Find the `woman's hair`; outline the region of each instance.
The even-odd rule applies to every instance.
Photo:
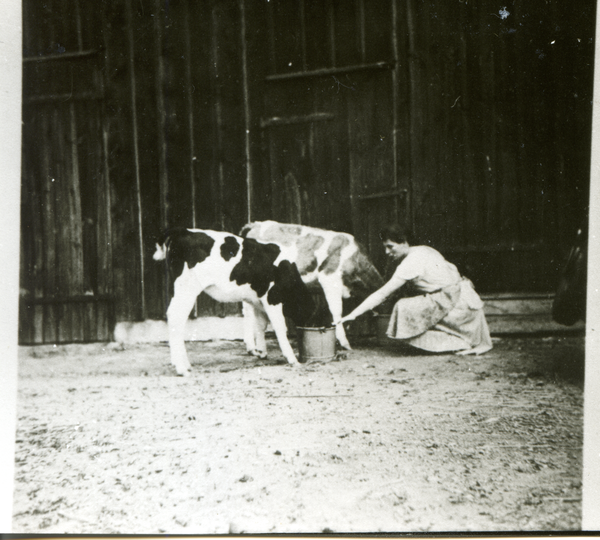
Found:
[[[407,242],[409,245],[413,243],[413,236],[411,232],[406,228],[402,228],[396,224],[392,224],[385,227],[379,232],[380,239],[384,242],[388,240],[400,244]]]

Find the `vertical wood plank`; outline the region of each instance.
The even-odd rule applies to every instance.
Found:
[[[102,132],[103,177],[102,189],[100,190],[101,196],[98,201],[99,211],[100,225],[98,229],[98,244],[100,247],[100,256],[101,264],[98,265],[99,274],[98,279],[99,287],[98,294],[113,294],[113,255],[112,251],[113,239],[111,220],[112,212],[112,203],[110,185],[108,154],[108,141],[109,137],[107,125],[103,121]],[[102,118],[107,118],[104,114]]]
[[[310,1],[305,3],[304,8],[305,22],[306,64],[306,70],[312,70],[322,68],[330,65],[330,60],[331,56],[329,47],[325,46],[325,44],[329,38],[330,29],[326,2],[316,2]]]
[[[217,63],[217,73],[212,82],[219,93],[215,96],[216,130],[219,143],[217,158],[218,162],[215,178],[218,196],[217,200],[218,204],[216,220],[222,229],[234,232],[238,232],[246,219],[248,187],[246,179],[248,173],[245,166],[246,139],[248,135],[244,129],[245,105],[243,74],[244,58],[244,47],[241,42],[243,19],[241,13],[242,4],[238,1],[227,3],[217,3],[213,12],[213,30],[218,49],[214,51]]]
[[[483,85],[482,100],[487,106],[489,112],[487,117],[488,122],[483,125],[487,136],[485,140],[487,147],[484,151],[483,167],[485,172],[485,203],[483,214],[486,218],[483,224],[483,230],[486,237],[494,234],[494,225],[498,223],[498,217],[496,211],[496,193],[497,189],[496,180],[498,173],[496,154],[497,142],[496,136],[497,132],[496,126],[497,116],[497,102],[495,93],[496,85],[495,51],[491,46],[487,27],[489,15],[485,13],[490,4],[486,4],[484,8],[480,9],[479,30],[482,37],[481,44],[484,53],[481,57],[482,66],[482,81]],[[501,227],[500,234],[504,236],[504,232]]]
[[[47,270],[54,268],[48,266],[48,250],[52,250],[52,246],[47,243],[48,233],[52,239],[52,224],[53,198],[50,194],[50,165],[49,148],[47,144],[43,144],[49,131],[49,116],[43,108],[37,115],[31,113],[25,114],[26,122],[30,127],[26,133],[32,136],[24,139],[23,147],[24,159],[34,176],[31,182],[31,189],[37,194],[38,203],[33,211],[34,219],[31,224],[33,228],[34,242],[34,266],[35,270],[31,293],[34,298],[42,298],[46,294],[52,294],[51,285]],[[30,309],[33,332],[32,343],[40,343],[44,342],[44,333],[46,326],[43,309],[34,304]],[[42,149],[37,157],[31,154],[34,148]]]
[[[69,186],[69,200],[68,211],[70,223],[70,247],[72,264],[70,282],[67,289],[68,296],[83,294],[83,280],[84,276],[82,215],[80,185],[80,174],[78,144],[79,139],[76,119],[75,104],[71,102],[68,111],[70,127],[69,139],[71,156],[71,166],[68,172]],[[81,304],[75,304],[70,311],[67,304],[66,308],[70,313],[70,332],[69,341],[81,341],[83,337],[81,309]]]
[[[51,297],[57,294],[57,280],[56,276],[57,264],[56,258],[57,230],[55,219],[57,212],[55,204],[56,171],[51,159],[52,149],[51,144],[45,144],[42,149],[43,206],[45,210],[43,214],[43,226],[42,230],[44,249],[44,282],[40,292],[42,297]],[[43,342],[53,342],[56,338],[56,322],[53,309],[46,310],[43,305],[36,309],[36,324],[43,328],[41,332]],[[44,140],[50,141],[59,134],[57,129],[55,131],[57,112],[49,110],[42,110]]]
[[[80,184],[80,174],[78,145],[79,139],[75,108],[75,104],[71,102],[68,109],[69,135],[68,139],[70,155],[70,170],[66,171],[68,186],[68,214],[70,234],[70,257],[72,266],[70,280],[68,287],[69,294],[83,295],[83,255],[82,214]]]
[[[174,3],[165,3],[162,15],[162,33],[163,81],[161,85],[162,97],[165,109],[164,130],[165,153],[164,158],[167,175],[167,188],[169,209],[168,218],[168,227],[181,226],[190,227],[194,218],[193,198],[190,197],[190,190],[195,188],[192,179],[194,142],[191,138],[194,132],[194,109],[190,106],[192,93],[191,76],[186,58],[186,52],[189,48],[188,39],[186,32],[186,6],[184,1]],[[147,221],[149,208],[144,207],[144,216]],[[145,199],[146,206],[149,201]],[[153,226],[148,222],[148,227]]]
[[[55,343],[64,343],[68,342],[71,335],[70,332],[70,312],[67,311],[65,302],[61,302],[55,304],[46,306],[48,310],[52,312],[55,318],[56,330],[56,334]]]
[[[393,26],[398,22],[394,20],[394,12],[400,11],[406,14],[407,4],[398,0],[381,0],[371,1],[359,0],[358,6],[364,13],[363,21],[364,27],[365,50],[364,57],[364,62],[368,63],[391,59],[394,58],[395,52],[393,48]],[[404,18],[401,22],[405,22]]]
[[[54,295],[59,296],[64,296],[71,276],[71,252],[68,208],[69,200],[69,178],[68,174],[71,155],[67,139],[68,119],[64,117],[64,106],[59,109],[54,109],[52,118],[54,138],[51,148],[53,165],[52,191],[54,198],[54,211],[53,217],[56,234],[56,284]]]
[[[99,302],[94,305],[94,311],[91,316],[93,321],[95,320],[98,327],[97,331],[99,340],[104,341],[108,341],[112,339],[112,328],[115,321],[111,321],[110,312],[109,314],[110,305],[105,302]]]
[[[154,141],[154,130],[150,129],[134,131],[134,111],[132,105],[132,87],[130,83],[132,75],[130,28],[134,28],[131,21],[131,5],[127,2],[109,2],[103,4],[103,15],[110,24],[105,25],[102,34],[104,53],[103,72],[106,88],[104,103],[106,140],[107,193],[109,200],[107,231],[110,227],[110,245],[106,248],[111,251],[111,274],[109,283],[115,292],[116,316],[121,320],[136,320],[139,316],[139,293],[140,287],[139,266],[136,255],[139,251],[136,220],[135,182],[138,175],[138,165],[142,161],[137,159],[135,145],[141,134],[151,134]],[[144,162],[153,171],[157,170],[155,152],[144,153]],[[135,110],[135,114],[151,110],[145,103]],[[144,34],[139,34],[141,47],[148,47]],[[145,95],[151,95],[152,84],[145,84]]]
[[[194,135],[195,119],[193,98],[192,69],[191,65],[192,61],[191,52],[190,17],[188,3],[186,0],[183,4],[184,8],[183,17],[183,26],[185,53],[185,77],[187,117],[188,133],[187,132],[189,152],[188,163],[188,176],[189,193],[191,200],[191,221],[192,227],[197,228],[196,203],[196,194],[195,171],[194,163],[196,159],[195,154],[196,148]]]
[[[42,36],[47,37],[42,48],[43,51],[51,51],[56,54],[59,44],[61,35],[65,35],[61,30],[62,16],[63,14],[58,0],[49,0],[44,4],[48,6],[48,8],[46,15],[48,27],[48,32],[43,33]]]
[[[76,108],[76,125],[75,129],[78,141],[79,179],[81,214],[82,275],[81,282],[81,292],[76,294],[93,294],[97,289],[97,266],[99,257],[97,243],[97,229],[98,225],[97,206],[98,191],[101,185],[96,161],[101,155],[95,140],[101,135],[98,129],[98,112],[95,103],[79,102]]]
[[[69,105],[60,107],[55,113],[54,120],[56,138],[53,147],[53,157],[56,166],[55,173],[55,206],[56,212],[54,216],[55,226],[57,233],[56,252],[57,256],[56,281],[56,296],[64,298],[68,295],[70,282],[73,277],[73,254],[71,238],[72,217],[71,213],[70,178],[72,155],[68,136],[70,124],[68,115]],[[48,306],[55,317],[56,333],[56,342],[61,343],[69,340],[71,328],[69,313],[65,310],[65,302],[59,302]]]
[[[146,314],[145,273],[145,260],[142,215],[141,186],[139,155],[138,140],[139,140],[137,114],[137,89],[135,69],[133,22],[131,0],[126,0],[126,8],[127,12],[129,76],[132,119],[132,129],[135,178],[135,196],[137,216],[136,225],[137,223],[138,256],[140,287],[139,291],[140,297],[139,317],[145,320]],[[159,129],[159,180],[162,190],[166,180],[163,175],[164,162],[163,147],[160,142],[163,131]],[[163,127],[159,98],[158,114],[161,119],[159,126]],[[163,194],[164,207],[161,203],[161,210],[166,207],[166,195]],[[160,66],[162,52],[158,49],[158,61]],[[155,25],[158,25],[159,13],[157,12],[155,18]],[[161,221],[165,228],[166,218],[163,214]],[[159,96],[163,94],[159,91]]]
[[[82,305],[82,327],[83,331],[82,340],[84,342],[94,342],[100,340],[104,337],[96,316],[97,312],[97,302],[89,302]]]
[[[300,66],[303,71],[306,71],[307,67],[307,55],[306,32],[306,21],[305,4],[305,0],[299,0],[298,2],[299,16],[300,28],[301,58],[301,66]]]
[[[33,306],[24,299],[20,299],[19,306],[19,311],[18,315],[19,319],[18,326],[18,343],[21,345],[35,344],[34,338],[33,311]]]
[[[242,226],[247,204],[246,200],[247,186],[245,179],[247,173],[244,166],[245,133],[243,123],[244,109],[243,60],[243,51],[240,43],[241,31],[240,2],[216,4],[212,12],[213,44],[212,54],[214,71],[213,76],[213,101],[215,120],[216,141],[212,143],[215,148],[215,184],[216,219],[224,230],[237,231]]]
[[[295,72],[301,71],[304,64],[303,56],[302,35],[302,14],[299,1],[289,2],[285,0],[274,0],[269,3],[272,16],[272,43],[275,63],[274,68],[277,73]]]
[[[195,128],[194,102],[193,97],[194,88],[192,74],[192,53],[190,27],[190,13],[188,1],[183,1],[183,31],[184,35],[185,69],[186,105],[187,108],[186,113],[188,120],[188,141],[189,153],[188,170],[189,194],[191,201],[191,226],[194,228],[198,227],[197,221],[195,163],[196,159]],[[193,311],[192,316],[197,318],[198,314],[198,304],[196,301]]]
[[[464,146],[464,171],[461,195],[463,199],[462,226],[460,245],[474,244],[480,245],[484,236],[480,226],[484,215],[480,203],[480,190],[477,186],[481,183],[481,173],[477,166],[478,160],[477,136],[479,132],[479,120],[477,116],[477,109],[472,94],[478,84],[477,75],[477,57],[474,44],[477,40],[474,30],[477,26],[476,17],[476,11],[470,4],[466,4],[461,7],[463,30],[460,39],[460,98],[455,105],[461,112],[461,118]]]
[[[246,2],[246,21],[249,29],[254,28],[255,32],[248,33],[248,63],[253,67],[249,72],[249,84],[248,93],[251,130],[250,153],[254,169],[252,185],[252,220],[268,219],[271,214],[271,195],[268,150],[268,133],[260,127],[261,118],[268,116],[267,106],[268,102],[265,98],[265,77],[269,74],[274,72],[269,57],[265,58],[265,44],[269,43],[269,36],[267,28],[272,26],[268,5],[254,2]],[[310,46],[312,42],[307,33],[307,65],[310,66]],[[311,19],[308,10],[314,5],[310,1],[305,7],[307,20]]]
[[[213,70],[214,112],[216,131],[216,139],[214,142],[214,162],[215,171],[213,177],[213,184],[212,188],[214,211],[214,222],[217,223],[219,228],[223,229],[223,203],[224,173],[223,154],[224,150],[223,143],[223,88],[218,79],[222,67],[221,64],[219,34],[220,27],[223,22],[223,16],[221,10],[215,7],[212,12],[212,27],[211,54]]]
[[[396,1],[392,0],[392,25],[391,38],[395,63],[392,72],[392,109],[393,121],[391,138],[392,136],[393,183],[392,181],[393,188],[397,190],[399,187],[399,159],[401,155],[401,149],[399,146],[399,140],[398,133],[400,129],[399,110],[400,104],[400,100],[399,96],[402,77],[402,70],[399,55],[398,14]],[[398,223],[400,218],[400,210],[398,200],[394,199],[394,211],[393,222]],[[359,0],[360,10],[364,12],[362,0]],[[364,19],[364,13],[363,13],[360,19]],[[408,187],[403,185],[404,190]]]
[[[360,64],[361,52],[359,17],[357,13],[357,5],[355,1],[347,1],[333,3],[333,15],[334,19],[333,28],[334,29],[335,65],[339,66]]]
[[[325,0],[326,10],[326,18],[328,26],[328,40],[330,59],[330,66],[335,67],[337,66],[336,51],[335,21],[334,7],[333,0]]]
[[[356,8],[356,19],[357,29],[356,36],[358,43],[358,48],[360,55],[360,62],[366,63],[366,46],[365,15],[365,11],[364,0],[355,0]],[[392,2],[395,7],[396,3],[392,1]]]
[[[247,27],[248,21],[246,11],[246,0],[240,0],[241,29],[242,59],[243,95],[244,121],[245,134],[244,141],[246,176],[246,221],[252,222],[252,213],[253,201],[252,199],[254,178],[253,177],[254,169],[251,154],[251,134],[254,130],[251,120],[250,82],[249,78],[248,55],[248,42]],[[301,0],[302,4],[302,28],[303,50],[303,68],[306,69],[307,62],[306,55],[306,35],[304,5],[304,0]]]
[[[268,28],[268,49],[269,55],[270,73],[277,73],[276,40],[275,28],[274,7],[274,2],[267,2],[267,10],[266,17]]]
[[[100,116],[97,120],[97,129],[99,136],[96,146],[98,153],[97,167],[99,178],[95,213],[96,217],[96,229],[97,261],[95,278],[96,286],[95,293],[99,295],[113,294],[112,282],[112,261],[111,206],[108,151],[108,129],[106,123],[106,110],[103,102],[100,112]]]
[[[407,89],[408,98],[406,101],[408,112],[408,120],[407,124],[409,141],[407,145],[407,156],[410,163],[409,171],[408,194],[408,226],[411,231],[416,232],[415,212],[417,199],[415,187],[418,151],[415,139],[417,135],[417,131],[419,124],[423,119],[416,101],[416,97],[419,67],[415,41],[416,39],[414,0],[406,0],[404,13],[405,17],[407,59],[406,58],[408,80]]]
[[[32,343],[34,329],[33,312],[31,305],[31,300],[34,296],[35,278],[35,245],[34,238],[40,227],[34,227],[35,219],[39,213],[39,203],[36,205],[39,195],[39,191],[34,184],[33,164],[29,161],[26,149],[22,147],[21,152],[22,172],[21,196],[20,253],[19,285],[20,289],[19,298],[19,308],[18,339],[20,344]],[[31,129],[32,119],[23,114],[22,136],[24,140],[31,140]]]
[[[215,132],[213,108],[211,101],[213,96],[212,83],[213,75],[211,37],[212,28],[211,5],[207,3],[200,3],[190,2],[187,7],[196,30],[190,35],[190,60],[193,66],[191,73],[193,88],[192,96],[195,112],[194,120],[195,164],[194,172],[197,184],[197,197],[195,208],[197,223],[199,227],[208,227],[209,223],[213,223],[212,186],[213,163]]]
[[[22,165],[20,245],[20,266],[19,325],[19,343],[32,343],[34,336],[34,312],[31,302],[37,293],[42,273],[42,260],[43,253],[39,246],[41,238],[41,208],[40,199],[41,191],[36,181],[40,176],[40,161],[30,154],[30,148],[23,144],[21,157]],[[40,130],[40,126],[33,115],[29,115],[24,110],[23,119],[22,136],[24,140],[33,142]]]
[[[74,5],[71,12],[74,16],[75,20],[74,22],[75,26],[75,32],[78,52],[83,50],[83,39],[82,18],[81,13],[80,4],[79,0],[73,0]],[[68,12],[64,14],[64,15],[68,15]]]

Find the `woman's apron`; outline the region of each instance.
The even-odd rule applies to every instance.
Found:
[[[411,344],[430,350],[459,350],[478,345],[480,340],[488,341],[489,333],[483,312],[483,304],[469,279],[463,278],[458,282],[434,292],[399,300],[394,306],[387,332],[388,337],[408,341],[424,334],[428,331],[432,332],[431,339],[417,339]],[[483,324],[485,328],[478,329]]]

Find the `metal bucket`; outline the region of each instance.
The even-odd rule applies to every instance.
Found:
[[[330,361],[335,358],[336,340],[335,331],[335,327],[298,327],[298,344],[300,356],[299,362],[304,363],[314,361]]]

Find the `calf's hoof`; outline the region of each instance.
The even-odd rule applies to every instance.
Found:
[[[248,350],[248,354],[255,356],[261,359],[263,359],[267,358],[267,352],[256,349],[251,349],[253,350]]]

